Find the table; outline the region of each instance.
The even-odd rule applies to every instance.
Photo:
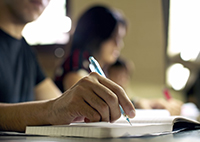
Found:
[[[11,136],[1,135],[0,138],[0,142],[103,142],[101,141],[106,142],[200,142],[200,128],[199,130],[195,130],[183,131],[178,133],[165,135],[156,136],[152,136],[135,138],[126,138],[108,139],[100,139],[82,138],[62,137],[53,137],[35,136]]]

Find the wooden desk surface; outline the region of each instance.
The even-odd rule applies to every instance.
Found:
[[[174,134],[165,135],[157,136],[146,137],[134,138],[127,138],[109,139],[97,139],[79,138],[61,137],[54,137],[30,136],[7,136],[1,135],[0,138],[0,142],[40,142],[102,142],[100,141],[107,142],[199,142],[200,140],[200,130],[191,130],[189,131],[185,131]]]

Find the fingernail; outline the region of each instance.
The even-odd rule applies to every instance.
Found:
[[[135,112],[136,111],[132,110],[130,111],[128,116],[131,118],[135,117]]]

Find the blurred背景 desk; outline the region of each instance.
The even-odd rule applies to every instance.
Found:
[[[200,128],[199,130],[195,130],[183,131],[178,133],[165,135],[155,136],[142,137],[134,138],[126,138],[108,139],[100,139],[82,138],[63,137],[52,137],[34,136],[28,136],[4,135],[0,135],[0,142],[40,142],[80,142],[102,142],[100,141],[107,142],[148,142],[146,141],[151,142],[199,142],[200,140]]]

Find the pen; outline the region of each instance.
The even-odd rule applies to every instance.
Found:
[[[168,101],[172,98],[168,89],[166,87],[163,91],[165,99]]]
[[[90,62],[89,67],[92,72],[96,72],[105,77],[106,77],[98,62],[93,58],[95,57],[90,56],[89,59]],[[132,126],[132,125],[129,119],[122,108],[121,105],[119,105],[120,109],[122,115],[125,116],[126,120],[128,121],[131,126]]]
[[[89,67],[92,72],[96,72],[105,77],[106,77],[98,62],[93,58],[95,57],[90,56],[89,59],[90,62]]]

